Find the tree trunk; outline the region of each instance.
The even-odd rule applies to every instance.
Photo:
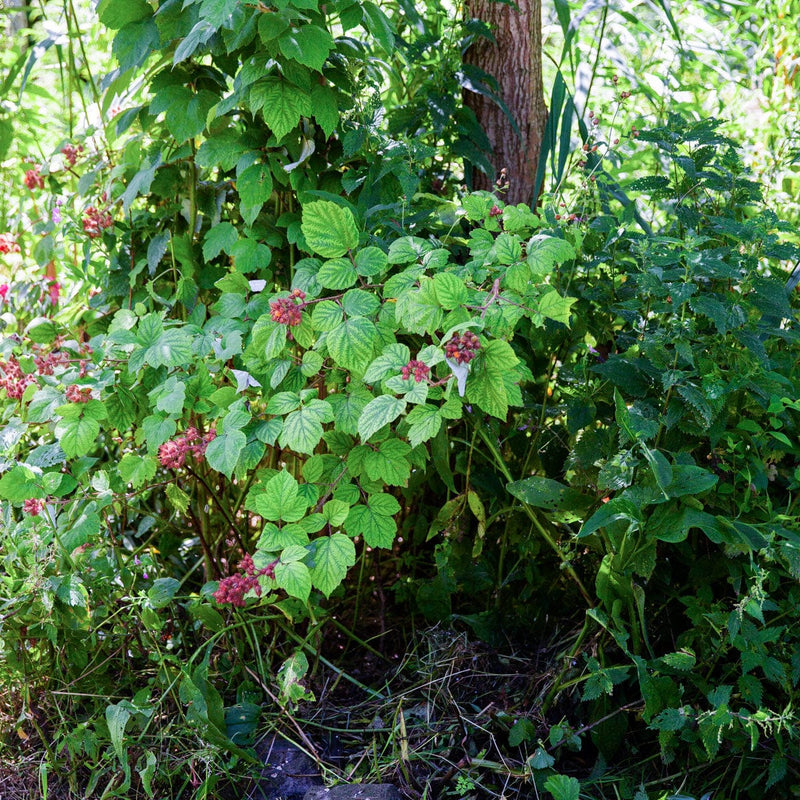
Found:
[[[492,76],[498,85],[500,95],[518,128],[516,132],[506,111],[486,96],[470,91],[465,92],[465,102],[474,112],[494,149],[488,158],[495,170],[495,176],[488,176],[474,169],[473,187],[477,189],[495,189],[494,180],[504,168],[508,186],[505,200],[509,203],[531,203],[534,199],[536,170],[547,116],[543,93],[541,53],[541,0],[517,0],[516,6],[493,0],[467,0],[466,13],[488,25],[495,38],[495,42],[479,36],[467,51],[464,60]]]

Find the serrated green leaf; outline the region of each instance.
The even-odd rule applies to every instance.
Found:
[[[290,596],[298,598],[304,602],[308,600],[312,586],[312,579],[311,572],[306,564],[299,561],[294,561],[286,563],[282,560],[275,566],[275,579],[278,587],[284,589]]]
[[[221,434],[208,444],[205,454],[206,461],[212,468],[225,475],[230,479],[238,461],[239,457],[247,442],[247,436],[241,431],[235,429]]]
[[[334,533],[329,537],[325,537],[315,540],[316,549],[313,568],[311,574],[313,584],[327,597],[340,585],[346,576],[348,568],[355,563],[356,556],[354,543],[345,535],[340,533]]]
[[[370,480],[381,480],[388,485],[400,486],[406,484],[410,475],[411,466],[407,458],[411,451],[410,445],[397,439],[388,439],[380,444],[378,450],[370,451],[364,459],[364,469]]]
[[[325,261],[317,273],[317,280],[322,287],[334,290],[341,290],[346,289],[354,285],[358,279],[358,275],[354,266],[348,259],[342,258],[336,258]]]
[[[166,495],[172,506],[179,512],[183,514],[188,510],[190,499],[188,495],[175,483],[169,483],[166,489]]]
[[[318,414],[312,408],[303,407],[289,414],[285,419],[279,439],[280,446],[297,452],[311,455],[323,436],[324,431]]]
[[[528,264],[534,277],[541,278],[549,274],[555,267],[575,258],[576,254],[574,249],[570,243],[564,240],[542,234],[538,234],[530,239],[527,246],[527,256]]]
[[[63,419],[56,425],[55,433],[59,443],[65,454],[71,458],[86,455],[95,445],[101,427],[97,420],[89,417],[80,417],[69,419]]]
[[[431,405],[421,404],[412,409],[407,415],[406,420],[410,426],[408,436],[410,444],[414,448],[434,437],[440,430],[442,422],[442,415],[439,409]]]
[[[338,366],[357,373],[363,373],[371,361],[378,338],[377,330],[371,321],[362,317],[352,317],[327,334],[326,343],[329,353]]]
[[[315,71],[321,71],[324,64],[334,45],[334,40],[328,31],[316,25],[308,24],[286,31],[279,40],[279,47],[284,56],[293,59]]]
[[[331,201],[321,200],[305,204],[303,208],[301,229],[307,245],[313,252],[330,259],[341,257],[358,246],[359,236],[355,220],[350,211]]]
[[[204,238],[203,249],[203,256],[206,261],[210,261],[222,252],[229,254],[231,249],[239,238],[238,232],[230,222],[220,222],[209,229]]]
[[[569,326],[571,313],[571,306],[576,302],[576,298],[566,297],[561,296],[557,290],[549,286],[540,297],[536,305],[536,311],[544,317]]]
[[[118,470],[121,478],[127,484],[131,484],[134,489],[138,489],[155,476],[158,464],[157,459],[153,456],[130,453],[123,456],[118,465]]]
[[[365,442],[381,428],[391,423],[401,415],[405,409],[407,404],[404,399],[382,394],[368,403],[360,415],[358,423],[358,432],[361,438]]]
[[[433,282],[437,300],[442,307],[448,310],[451,310],[466,302],[468,298],[464,281],[452,273],[438,273],[433,276]]]
[[[251,107],[254,113],[261,109],[265,121],[280,142],[285,135],[298,125],[302,116],[312,116],[310,97],[306,92],[283,79],[276,77],[270,77],[259,81],[251,87],[250,96]]]

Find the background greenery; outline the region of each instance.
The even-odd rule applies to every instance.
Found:
[[[485,32],[454,5],[304,0],[260,5],[103,0],[96,8],[71,2],[2,9],[9,32],[2,49],[0,249],[2,341],[0,684],[6,734],[1,751],[8,797],[238,797],[258,769],[254,742],[277,729],[316,757],[328,780],[396,780],[408,797],[662,798],[797,795],[800,564],[796,302],[800,179],[798,3],[545,3],[542,45],[549,110],[537,204],[506,206],[501,177],[495,194],[468,191],[471,169],[489,169],[485,138],[462,93],[493,90],[491,79],[461,65],[463,47]]]

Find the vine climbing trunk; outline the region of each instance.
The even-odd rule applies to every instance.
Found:
[[[531,203],[534,199],[536,170],[547,117],[543,93],[541,47],[541,0],[518,0],[514,5],[494,0],[467,0],[466,15],[489,26],[494,38],[477,37],[465,53],[464,61],[490,75],[496,82],[498,95],[505,105],[505,109],[491,98],[473,91],[465,91],[465,102],[474,112],[493,148],[489,158],[496,175],[490,176],[476,170],[472,180],[475,189],[491,189],[504,168],[508,183],[506,199],[509,203]]]

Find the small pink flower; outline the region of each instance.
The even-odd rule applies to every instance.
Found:
[[[51,302],[53,306],[57,305],[59,300],[61,287],[60,283],[54,281],[49,284],[49,294]]]
[[[0,298],[3,300],[1,301],[6,303],[8,291],[9,293],[9,288],[8,284],[2,284],[0,287]]]

